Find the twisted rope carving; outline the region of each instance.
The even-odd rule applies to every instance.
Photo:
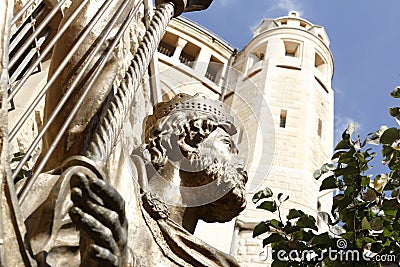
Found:
[[[85,155],[89,158],[95,161],[99,168],[103,168],[113,148],[116,144],[119,135],[125,118],[129,111],[133,101],[135,93],[141,84],[142,78],[146,73],[149,65],[165,31],[167,26],[174,14],[174,5],[171,3],[166,3],[158,6],[140,45],[139,46],[125,75],[104,117],[93,138]]]

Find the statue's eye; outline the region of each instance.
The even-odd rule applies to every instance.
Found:
[[[223,144],[224,143],[230,146],[231,148],[232,143],[230,139],[228,138],[223,138],[222,142],[223,140]]]

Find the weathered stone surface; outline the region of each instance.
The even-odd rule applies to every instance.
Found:
[[[26,222],[33,252],[38,263],[54,266],[63,262],[68,262],[73,265],[96,266],[101,262],[118,266],[155,266],[159,263],[163,266],[239,266],[234,258],[208,245],[192,235],[199,219],[211,222],[226,222],[236,216],[245,207],[244,188],[247,176],[243,169],[243,165],[236,155],[238,151],[230,136],[237,131],[232,123],[232,118],[224,112],[220,102],[209,100],[201,96],[192,97],[180,94],[168,103],[161,103],[156,106],[152,116],[148,116],[144,130],[146,147],[141,157],[134,155],[130,157],[122,141],[117,146],[104,173],[98,170],[76,165],[78,161],[90,163],[89,159],[82,157],[74,159],[74,164],[66,169],[61,176],[53,175],[42,175],[41,180],[44,184],[37,184],[31,191],[30,203],[26,203],[23,210],[27,217]],[[105,256],[101,259],[92,253],[93,249]],[[112,232],[112,237],[107,235]]]
[[[13,1],[0,1],[0,266],[23,266],[31,263],[27,252],[21,241],[26,231],[23,223],[23,219],[20,212],[17,197],[12,183],[10,177],[8,129],[8,112],[9,106],[7,101],[8,73],[9,34],[10,23],[12,14]]]
[[[118,87],[129,65],[138,45],[138,39],[145,32],[144,24],[140,21],[143,17],[143,1],[136,0],[129,3],[123,14],[127,15],[129,10],[134,9],[139,6],[135,22],[131,26],[130,30],[126,31],[120,43],[107,63],[104,70],[95,83],[62,139],[58,145],[47,165],[45,170],[53,169],[60,165],[69,156],[76,155],[81,153],[86,141],[83,137],[93,130],[89,124],[100,110],[103,103],[112,91]],[[89,54],[106,30],[108,24],[113,16],[117,11],[122,1],[112,1],[110,6],[101,17],[91,32],[75,53],[46,95],[46,102],[44,112],[44,123],[46,123],[59,102],[80,72],[84,72],[83,79],[84,83],[75,88],[71,96],[64,107],[62,112],[57,116],[51,127],[43,137],[42,151],[47,151],[65,120],[72,110],[92,77],[91,72],[95,70],[99,60],[106,52],[108,46],[115,36],[122,22],[121,18],[115,25],[104,43],[86,70],[82,70],[82,63],[86,61]],[[76,18],[54,47],[52,59],[49,71],[49,78],[52,76],[78,39],[105,1],[95,1],[89,0],[84,10]],[[65,11],[65,16],[60,24],[60,28],[68,18],[81,2],[75,1]]]

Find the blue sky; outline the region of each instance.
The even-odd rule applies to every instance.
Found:
[[[302,17],[314,23],[325,27],[331,42],[331,49],[335,63],[335,72],[332,85],[335,92],[335,136],[336,141],[349,122],[355,121],[358,126],[356,132],[363,136],[372,131],[378,130],[381,125],[396,126],[396,122],[391,118],[388,112],[388,107],[399,105],[398,101],[391,98],[389,94],[395,87],[400,85],[400,0],[375,1],[369,0],[339,0],[335,1],[316,0],[215,0],[210,8],[205,11],[184,15],[201,24],[220,36],[234,46],[242,49],[252,37],[251,29],[255,26],[264,18],[273,18],[287,15],[288,11],[293,10],[299,11]]]

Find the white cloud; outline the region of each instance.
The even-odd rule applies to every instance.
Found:
[[[263,13],[261,18],[258,18],[252,26],[250,26],[250,30],[253,32],[254,29],[258,26],[262,19],[267,18],[274,18],[288,15],[289,10],[290,11],[297,11],[301,17],[303,13],[303,6],[300,0],[271,0],[273,1],[268,1],[268,7]],[[229,0],[222,0],[224,2]]]
[[[338,95],[343,95],[344,93],[344,91],[340,88],[335,88],[333,89],[335,94]]]
[[[219,3],[223,6],[225,7],[229,5],[228,4],[232,3],[232,0],[219,0]]]
[[[267,10],[267,14],[268,13],[275,11],[287,11],[285,12],[294,11],[292,10],[297,11],[301,14],[300,15],[303,13],[302,10],[302,6],[300,2],[296,0],[274,0],[272,6]]]
[[[335,115],[334,129],[334,143],[336,144],[341,140],[341,136],[342,134],[347,128],[351,123],[355,123],[356,127],[356,132],[358,132],[362,131],[363,127],[360,123],[356,122],[355,120],[350,117],[344,117],[339,115]]]

